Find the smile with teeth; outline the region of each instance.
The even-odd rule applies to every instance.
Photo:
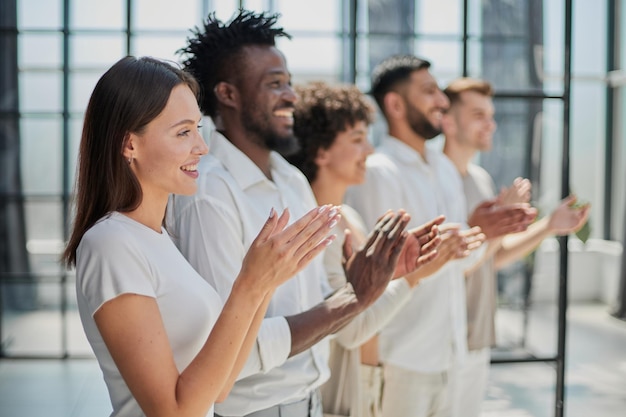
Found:
[[[183,166],[182,165],[181,170],[186,171],[196,171],[197,169],[197,164],[193,164],[195,165],[189,165]]]
[[[288,118],[293,118],[293,109],[280,109],[273,112],[274,116]]]

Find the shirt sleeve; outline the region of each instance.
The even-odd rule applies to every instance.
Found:
[[[173,201],[174,232],[179,248],[202,277],[214,287],[224,302],[229,298],[234,281],[240,272],[242,261],[247,251],[243,243],[241,222],[236,215],[237,210],[229,191],[212,190],[211,196],[188,198],[175,197]],[[258,334],[256,346],[252,351],[238,379],[260,372],[265,372],[284,363],[287,359],[291,349],[291,336],[289,327],[284,317],[264,318]]]
[[[77,286],[85,297],[92,315],[106,302],[120,295],[130,293],[156,298],[155,285],[149,263],[132,237],[127,234],[122,228],[117,228],[108,224],[97,224],[84,235],[77,250]]]
[[[346,349],[353,349],[361,345],[381,330],[393,317],[411,298],[411,289],[407,281],[403,277],[390,282],[381,296],[368,308],[357,316],[338,332],[335,334],[335,340]]]

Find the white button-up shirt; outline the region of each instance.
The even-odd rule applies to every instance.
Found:
[[[210,141],[210,154],[201,159],[199,166],[198,193],[189,197],[173,196],[168,208],[170,222],[180,250],[201,275],[213,285],[224,301],[229,296],[233,282],[239,273],[244,256],[269,216],[272,207],[279,213],[288,206],[291,216],[289,221],[295,221],[317,205],[305,176],[274,151],[270,156],[272,180],[268,179],[252,161],[218,132],[213,132]],[[271,301],[259,332],[256,345],[228,398],[223,403],[215,404],[215,412],[222,415],[240,416],[279,404],[292,402],[302,399],[329,378],[327,339],[288,359],[291,346],[291,336],[285,317],[306,311],[322,301],[331,292],[323,265],[323,258],[319,256],[297,275],[278,287]]]
[[[396,138],[385,137],[373,155],[367,158],[367,176],[364,184],[349,188],[345,201],[356,209],[368,224],[372,224],[387,210],[404,208],[411,216],[410,228],[424,223],[441,214],[446,215],[446,222],[460,223],[466,227],[466,204],[460,176],[453,164],[443,153],[426,148],[426,160],[416,151]],[[421,281],[413,291],[411,299],[385,328],[380,333],[380,353],[382,361],[402,368],[424,373],[442,372],[448,370],[454,357],[461,362],[467,352],[466,335],[466,308],[463,270],[480,256],[483,251],[475,251],[470,257],[460,261],[449,262],[433,276]]]

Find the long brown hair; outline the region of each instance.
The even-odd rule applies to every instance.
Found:
[[[127,136],[131,133],[141,134],[147,125],[160,114],[166,105],[173,88],[182,83],[187,84],[197,96],[199,88],[196,81],[191,75],[168,63],[149,57],[136,58],[129,56],[118,61],[100,78],[93,91],[86,111],[79,150],[75,202],[75,219],[72,233],[62,258],[63,262],[68,266],[75,265],[77,248],[85,232],[101,218],[112,211],[132,211],[142,202],[142,192],[140,184],[123,155],[123,147]]]

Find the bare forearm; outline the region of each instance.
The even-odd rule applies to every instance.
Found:
[[[256,343],[257,336],[273,294],[273,292],[269,292],[265,297],[258,309],[243,343],[229,379],[224,388],[217,402],[223,401],[228,395],[241,371],[245,365],[249,355]]]
[[[363,310],[364,306],[359,303],[350,285],[346,285],[340,289],[322,303],[305,312],[292,316],[286,317],[291,333],[291,348],[290,357],[302,352],[314,345],[327,336],[339,330],[353,318]]]
[[[495,255],[500,251],[502,242],[502,238],[497,238],[489,241],[487,248],[485,252],[481,258],[468,269],[465,272],[466,275],[474,272],[490,258]]]
[[[522,258],[537,248],[542,241],[552,233],[548,227],[549,219],[546,217],[529,226],[525,232],[509,235],[504,237],[500,248],[496,254],[495,259],[495,267],[499,269],[513,262]]]

